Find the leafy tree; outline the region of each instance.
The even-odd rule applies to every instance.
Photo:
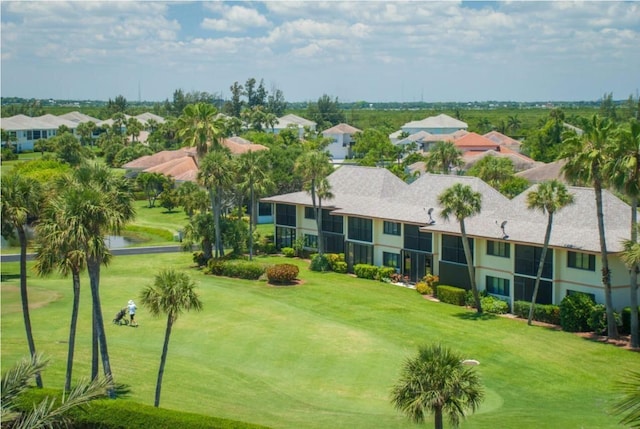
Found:
[[[149,208],[155,207],[155,201],[163,191],[165,183],[167,183],[168,177],[160,173],[141,172],[136,178],[136,182],[144,192],[147,198]]]
[[[557,180],[551,180],[540,183],[535,190],[530,191],[527,195],[527,207],[531,210],[540,210],[543,214],[547,213],[547,225],[545,233],[544,242],[537,271],[528,319],[528,325],[532,324],[536,300],[546,255],[549,245],[553,222],[554,213],[573,203],[573,195],[569,193],[565,185]]]
[[[93,145],[93,133],[96,127],[95,123],[91,121],[82,122],[77,125],[76,131],[80,137],[80,140],[83,145]]]
[[[600,105],[599,112],[599,117],[606,118],[613,122],[617,121],[617,115],[615,103],[613,99],[613,92],[604,94]]]
[[[143,127],[139,120],[134,117],[129,117],[126,122],[126,129],[127,135],[131,136],[133,143],[137,142],[137,140],[143,128]]]
[[[435,429],[443,429],[443,414],[446,414],[452,426],[457,428],[461,419],[465,419],[465,408],[475,412],[484,398],[484,392],[478,375],[473,368],[464,365],[462,355],[438,344],[419,347],[417,356],[407,359],[402,368],[400,379],[392,390],[392,402],[396,409],[400,410],[416,423],[424,422],[426,414],[430,413],[434,415]]]
[[[82,146],[80,142],[70,133],[65,133],[51,138],[51,143],[55,149],[57,157],[60,161],[67,163],[72,166],[77,166],[84,162],[85,160],[93,157],[93,153],[88,149]]]
[[[425,162],[426,170],[430,172],[436,172],[440,171],[443,174],[449,174],[451,169],[455,167],[460,167],[462,164],[462,154],[452,142],[446,142],[442,141],[440,142],[436,142],[434,146],[429,151],[425,157]]]
[[[634,119],[625,126],[619,127],[614,134],[614,139],[611,145],[611,156],[605,168],[604,176],[610,178],[613,185],[629,197],[631,204],[631,222],[630,243],[638,243],[637,217],[638,203],[640,196],[640,123]],[[638,308],[638,271],[640,267],[640,260],[634,264],[628,263],[630,276],[630,305],[632,310],[631,314],[631,347],[640,347],[638,320],[638,312],[633,310]]]
[[[605,291],[605,302],[607,313],[608,337],[612,339],[618,338],[617,326],[615,321],[612,297],[611,274],[609,267],[604,226],[604,219],[602,195],[602,188],[606,185],[607,181],[603,173],[609,160],[609,154],[607,150],[611,137],[611,123],[606,119],[602,119],[594,115],[587,125],[587,128],[582,136],[574,135],[563,141],[567,162],[564,168],[564,172],[568,179],[579,183],[592,185],[595,193],[598,230],[601,251],[602,271],[602,280]]]
[[[112,116],[117,113],[125,113],[127,109],[128,105],[126,98],[121,95],[115,96],[115,100],[111,100],[111,98],[108,100],[106,108],[107,116],[113,117]]]
[[[206,211],[208,203],[207,202],[207,195],[205,191],[197,185],[189,180],[179,185],[176,191],[178,205],[182,206],[189,219],[198,211]]]
[[[630,343],[631,347],[637,348],[638,334],[639,329],[638,324],[638,313],[637,290],[637,267],[640,266],[640,243],[638,243],[637,239],[631,239],[623,241],[624,250],[622,253],[622,258],[629,269],[632,276],[635,274],[636,282],[634,291],[634,285],[631,281],[631,293],[630,304],[631,316],[630,321],[631,339]],[[636,229],[640,227],[637,223],[633,225]],[[637,236],[637,232],[634,234]]]
[[[345,117],[344,112],[340,109],[337,96],[333,101],[330,96],[324,94],[318,99],[317,103],[309,103],[307,110],[307,116],[312,120],[316,122],[319,130],[327,129],[334,125],[336,125],[345,121]]]
[[[283,116],[288,104],[285,100],[283,92],[279,89],[272,87],[271,92],[268,96],[267,101],[267,111],[268,111],[278,117]]]
[[[184,250],[191,250],[192,245],[195,243],[199,243],[205,260],[211,259],[213,254],[213,245],[216,236],[213,217],[211,213],[203,211],[195,214],[189,219],[189,223],[185,226],[182,246]]]
[[[531,133],[525,140],[522,146],[522,151],[534,160],[544,162],[551,162],[556,160],[562,151],[565,114],[561,109],[557,108],[552,110],[547,118],[542,124],[540,128]]]
[[[0,185],[1,189],[1,234],[6,239],[12,238],[16,232],[20,245],[20,290],[22,310],[30,356],[34,358],[37,354],[32,330],[29,307],[27,283],[27,248],[28,240],[26,232],[26,227],[39,213],[43,203],[43,191],[39,183],[15,171],[3,177]],[[39,372],[36,372],[36,385],[41,388],[43,384]]]
[[[514,176],[503,182],[500,186],[499,190],[502,194],[511,199],[525,191],[530,185],[530,184],[524,177]]]
[[[380,130],[371,128],[355,134],[354,137],[355,143],[353,147],[354,157],[359,158],[359,164],[366,166],[374,166],[383,163],[388,160],[396,160],[397,149],[390,141],[387,135]]]
[[[473,258],[471,252],[465,225],[465,219],[481,212],[482,193],[473,191],[469,185],[464,185],[458,182],[452,186],[444,190],[438,197],[438,202],[443,208],[441,212],[443,219],[448,220],[452,215],[459,222],[462,238],[463,248],[467,264],[471,287],[474,298],[478,314],[483,312],[475,278],[475,271]]]
[[[105,396],[105,391],[111,387],[111,379],[96,379],[90,382],[82,381],[60,401],[52,396],[47,397],[27,411],[19,411],[16,402],[19,396],[31,388],[28,382],[34,375],[39,374],[46,368],[49,362],[40,355],[36,355],[29,359],[23,359],[10,368],[2,375],[0,401],[1,412],[0,416],[4,427],[19,428],[43,428],[66,427],[70,425],[69,411],[84,407],[91,401]]]
[[[172,212],[174,208],[178,205],[178,197],[175,188],[175,181],[171,178],[165,176],[167,179],[163,185],[163,189],[160,195],[160,205],[164,208],[170,213]]]
[[[171,106],[171,110],[174,115],[178,116],[183,113],[184,109],[188,103],[186,99],[185,95],[182,89],[176,89],[173,94],[173,100]]]
[[[480,134],[484,134],[492,130],[493,126],[490,121],[487,117],[483,117],[478,120],[477,127],[479,135]]]
[[[314,151],[310,151],[302,154],[298,159],[295,166],[296,171],[303,179],[303,187],[311,196],[316,222],[318,237],[318,254],[322,255],[324,250],[323,235],[321,222],[322,218],[321,207],[321,199],[319,195],[319,188],[323,188],[322,193],[326,194],[330,190],[327,184],[322,183],[333,170],[329,157],[326,152]]]
[[[232,84],[230,88],[231,94],[231,100],[225,104],[224,108],[224,112],[230,116],[239,118],[243,107],[243,102],[241,98],[243,94],[243,86],[236,81]]]
[[[154,406],[159,407],[162,384],[170,337],[174,323],[182,312],[191,310],[200,311],[202,307],[202,303],[195,289],[196,285],[186,273],[178,272],[172,269],[166,269],[161,271],[155,276],[154,283],[143,290],[140,297],[141,302],[155,317],[163,314],[167,316],[167,322],[163,347],[157,381]]]
[[[476,162],[467,172],[468,175],[480,178],[482,180],[494,188],[499,189],[502,184],[514,177],[515,173],[513,163],[509,158],[505,158],[494,156],[485,156]]]
[[[522,121],[518,118],[518,114],[513,114],[515,115],[509,115],[508,118],[507,122],[507,126],[510,131],[512,136],[516,135],[518,130],[522,127]]]

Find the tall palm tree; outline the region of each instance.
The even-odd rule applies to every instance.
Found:
[[[465,415],[465,408],[475,412],[484,398],[484,393],[479,377],[474,368],[464,365],[462,355],[438,344],[419,347],[418,356],[408,359],[403,366],[399,382],[392,389],[392,402],[396,409],[400,410],[416,423],[424,422],[426,413],[433,413],[436,429],[443,429],[443,414],[447,414],[449,420],[452,426],[457,427]]]
[[[185,107],[183,112],[176,122],[177,136],[183,140],[187,146],[195,147],[199,157],[203,157],[209,150],[211,144],[211,149],[219,148],[221,140],[224,134],[224,121],[214,106],[207,103],[202,102],[195,104],[190,104]]]
[[[253,254],[253,228],[256,224],[257,214],[257,200],[256,195],[261,192],[255,192],[273,186],[273,183],[266,172],[265,165],[266,158],[263,153],[251,151],[240,156],[240,172],[244,179],[242,184],[249,190],[250,208],[251,206],[250,214],[251,218],[249,224],[249,258],[251,261]]]
[[[226,190],[230,189],[233,183],[233,170],[231,167],[231,156],[229,151],[225,149],[220,149],[208,153],[202,160],[200,166],[200,170],[198,174],[198,180],[208,189],[214,218],[215,240],[215,257],[218,258],[224,255],[224,249],[222,239],[222,233],[220,224],[220,220],[222,209],[223,195]]]
[[[104,373],[107,378],[112,378],[111,370],[101,305],[99,286],[101,265],[106,265],[110,261],[111,255],[104,241],[104,236],[111,234],[118,234],[123,226],[135,216],[135,211],[132,204],[132,195],[126,179],[114,177],[108,168],[98,165],[84,165],[73,171],[71,175],[62,178],[56,185],[57,189],[76,188],[85,200],[84,204],[79,207],[83,209],[76,214],[78,227],[83,229],[82,236],[83,240],[81,244],[86,260],[92,297],[93,345],[92,370],[91,379],[97,378],[97,356],[96,347],[98,345]]]
[[[56,269],[65,276],[72,274],[73,302],[69,333],[67,363],[64,389],[69,392],[71,385],[76,331],[80,298],[80,275],[86,265],[86,255],[83,248],[83,244],[87,241],[86,230],[79,221],[86,210],[85,204],[91,205],[90,201],[80,188],[71,187],[58,190],[58,194],[51,197],[42,213],[40,221],[36,228],[36,235],[39,245],[35,267],[36,272],[40,275],[47,275]]]
[[[507,121],[508,127],[512,134],[513,136],[521,127],[522,123],[517,114],[513,115],[509,115]]]
[[[432,172],[440,172],[443,174],[449,174],[452,167],[458,167],[462,165],[461,153],[452,142],[447,142],[441,141],[436,143],[427,153],[425,162],[427,171]]]
[[[541,277],[552,231],[553,219],[555,213],[568,205],[572,204],[574,199],[572,194],[570,194],[564,184],[555,179],[549,181],[541,182],[535,190],[530,191],[527,195],[527,208],[531,210],[540,210],[543,214],[547,213],[547,223],[542,251],[540,257],[530,308],[528,319],[528,324],[531,326]]]
[[[457,183],[452,186],[441,193],[438,197],[438,202],[443,208],[441,212],[443,219],[447,220],[453,215],[459,223],[462,237],[462,242],[466,260],[470,282],[478,314],[483,312],[479,295],[476,283],[474,263],[470,248],[465,226],[465,219],[481,212],[481,204],[482,194],[478,192],[473,191],[469,185],[465,185]]]
[[[311,195],[315,216],[318,236],[318,254],[322,255],[324,251],[321,218],[322,217],[321,208],[318,202],[318,186],[333,170],[331,165],[329,156],[327,152],[319,151],[309,151],[303,153],[298,159],[295,165],[295,171],[302,176],[304,189]],[[325,186],[325,192],[330,190]]]
[[[202,304],[195,290],[196,285],[186,273],[177,272],[172,269],[166,269],[161,271],[155,276],[154,283],[148,286],[141,292],[140,299],[142,305],[146,306],[152,315],[157,316],[165,313],[167,317],[167,322],[163,347],[157,381],[154,406],[159,407],[162,382],[168,349],[169,341],[173,325],[181,312],[193,310],[198,311],[202,309]]]
[[[615,318],[612,298],[611,273],[609,268],[608,255],[606,244],[606,236],[604,228],[604,219],[602,195],[602,189],[607,183],[607,178],[604,173],[610,155],[608,149],[611,138],[611,123],[606,119],[602,119],[594,114],[590,121],[585,123],[585,132],[582,136],[572,135],[563,141],[564,152],[567,162],[563,169],[568,179],[579,183],[592,185],[595,193],[597,221],[599,237],[602,268],[602,278],[605,294],[605,302],[607,317],[608,337],[612,339],[619,338]]]
[[[12,173],[2,178],[1,185],[1,224],[2,236],[7,239],[14,236],[17,231],[20,248],[20,291],[23,317],[29,351],[32,358],[37,354],[32,329],[29,308],[27,284],[27,248],[28,240],[26,230],[27,224],[38,214],[43,201],[43,193],[39,182],[16,173]],[[35,372],[37,387],[42,387],[42,380],[39,372]]]
[[[640,243],[635,239],[630,239],[623,242],[624,249],[622,253],[622,259],[634,277],[634,274],[637,281],[637,270],[640,265]],[[636,286],[635,295],[631,296],[630,302],[631,318],[630,322],[631,338],[631,347],[638,348],[638,313],[637,290],[637,283]],[[637,237],[637,231],[640,226],[640,224],[636,224],[634,228],[636,230],[635,234]],[[631,283],[632,291],[633,294],[633,285]]]
[[[640,122],[631,119],[627,127],[620,127],[614,135],[614,140],[611,146],[612,154],[611,159],[605,168],[605,177],[610,177],[614,186],[623,192],[629,197],[631,204],[631,225],[630,240],[632,244],[638,242],[637,217],[638,203],[640,196]],[[629,263],[630,283],[631,329],[631,340],[630,345],[635,348],[640,347],[638,313],[638,272],[640,268],[640,260],[633,265]]]

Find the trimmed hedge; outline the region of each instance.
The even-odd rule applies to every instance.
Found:
[[[376,266],[368,264],[356,264],[354,267],[354,271],[355,275],[359,278],[374,280],[378,278],[378,274],[379,268]]]
[[[258,280],[265,272],[266,266],[260,263],[245,261],[231,261],[223,263],[222,276],[241,278],[251,280]]]
[[[290,264],[279,264],[268,267],[266,270],[266,273],[269,283],[290,283],[297,278],[299,273],[299,269],[296,265]]]
[[[281,249],[282,255],[289,258],[293,258],[294,257],[296,252],[295,251],[293,248],[289,247],[284,247]]]
[[[438,299],[442,302],[448,303],[460,306],[464,306],[466,299],[466,290],[464,289],[451,286],[443,285],[438,285],[436,288],[436,295]]]
[[[491,314],[505,314],[509,312],[509,307],[508,303],[500,299],[490,295],[481,298],[481,305],[484,312]]]
[[[396,268],[383,266],[378,268],[377,279],[381,281],[390,281],[391,276],[395,273],[395,269]]]
[[[326,254],[316,254],[311,257],[310,269],[311,271],[322,272],[326,272],[331,270],[330,262]]]
[[[92,402],[85,406],[85,410],[79,409],[70,410],[69,415],[73,422],[70,426],[75,429],[144,429],[148,428],[167,429],[173,428],[190,429],[267,429],[267,427],[233,420],[177,411],[150,406],[124,399],[100,399]],[[50,396],[60,396],[60,393],[50,389],[37,389],[33,388],[21,395],[19,399],[19,406],[21,410],[32,409],[34,401],[39,402]]]
[[[348,270],[348,266],[346,262],[340,261],[336,261],[332,266],[333,271],[337,273],[346,274]]]
[[[533,320],[556,325],[560,325],[560,307],[557,305],[536,304],[534,310]],[[524,301],[515,301],[514,303],[513,314],[520,318],[528,319],[530,306],[530,302]]]
[[[434,291],[425,281],[421,281],[416,284],[416,291],[419,293],[423,295],[433,295]]]

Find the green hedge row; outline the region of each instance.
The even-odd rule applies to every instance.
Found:
[[[252,261],[215,259],[212,259],[208,261],[206,273],[215,275],[239,278],[251,280],[257,280],[265,273],[267,266],[264,264]]]
[[[68,413],[73,422],[69,427],[76,429],[141,429],[145,428],[156,429],[168,429],[172,428],[191,429],[264,429],[268,427],[238,421],[153,407],[125,399],[100,399],[92,402],[83,409],[76,409]],[[60,393],[50,389],[34,389],[29,390],[19,398],[19,406],[22,411],[32,409],[33,403],[42,401],[45,397],[60,396]]]
[[[466,297],[467,293],[465,289],[444,285],[438,285],[436,288],[436,297],[442,302],[443,302],[460,306],[464,306],[466,301]]]
[[[560,325],[560,307],[557,305],[550,305],[536,304],[534,311],[533,320],[556,325]],[[530,302],[524,301],[515,301],[514,303],[513,314],[521,318],[528,319],[530,306]]]

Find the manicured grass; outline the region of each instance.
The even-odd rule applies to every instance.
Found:
[[[618,428],[617,419],[607,412],[616,397],[612,387],[629,369],[640,370],[640,355],[548,328],[526,326],[526,322],[498,317],[478,317],[466,309],[425,300],[413,290],[335,273],[320,274],[308,271],[306,261],[278,258],[257,258],[269,262],[292,262],[300,265],[303,285],[273,288],[265,283],[207,276],[190,267],[190,253],[117,257],[102,271],[101,292],[113,372],[117,381],[129,384],[133,390],[131,400],[152,405],[166,320],[151,318],[143,307],[138,311],[139,328],[118,327],[109,322],[128,299],[135,299],[160,268],[172,266],[190,273],[197,282],[205,309],[199,313],[184,313],[174,325],[162,392],[162,407],[246,421],[279,428],[408,428],[416,426],[392,408],[388,395],[403,362],[422,343],[441,342],[482,363],[477,367],[486,389],[486,398],[479,411],[462,424],[464,428],[543,427],[572,428]],[[52,357],[52,365],[43,375],[47,387],[63,386],[71,296],[71,280],[54,277],[44,279],[29,277],[32,322],[38,350]],[[2,363],[5,368],[27,352],[18,294],[17,263],[2,264]],[[88,376],[90,366],[90,314],[88,280],[84,277],[74,377]]]

